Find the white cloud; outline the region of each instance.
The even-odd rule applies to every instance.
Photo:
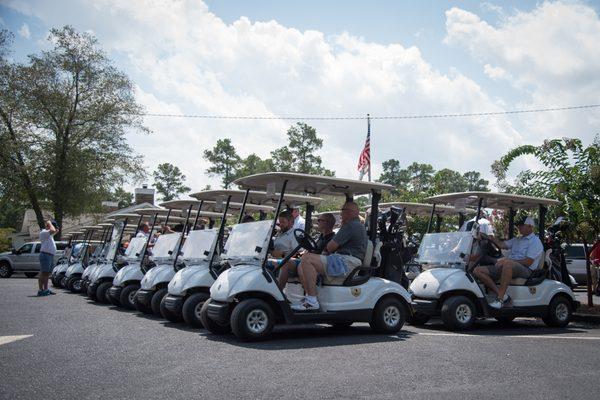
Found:
[[[489,77],[494,80],[506,79],[507,80],[512,78],[512,77],[508,72],[503,69],[499,67],[494,67],[489,64],[485,64],[484,67],[484,73]]]
[[[29,26],[25,23],[23,23],[21,27],[18,31],[19,35],[27,39],[30,39],[31,35],[29,28]]]

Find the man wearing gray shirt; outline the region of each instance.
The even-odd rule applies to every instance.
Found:
[[[318,310],[320,306],[317,298],[316,283],[319,274],[328,277],[341,277],[346,276],[355,268],[361,265],[365,255],[368,239],[365,227],[360,221],[358,204],[351,202],[346,202],[341,209],[341,217],[342,225],[339,231],[331,240],[322,255],[309,253],[303,255],[298,270],[299,278],[307,294],[301,304],[293,305],[292,309],[297,311],[310,310]]]

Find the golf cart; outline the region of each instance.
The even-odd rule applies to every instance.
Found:
[[[194,242],[190,242],[193,231],[186,241],[183,251],[184,268],[180,268],[168,286],[168,293],[161,304],[161,310],[163,317],[172,321],[176,321],[182,318],[190,326],[201,328],[200,312],[204,303],[209,297],[209,291],[216,278],[229,265],[221,263],[218,257],[224,241],[224,228],[226,220],[222,219],[221,228],[210,235],[210,242],[208,236],[209,232],[195,234],[205,236],[203,247],[200,238],[194,238]],[[245,212],[259,212],[262,220],[270,212],[274,211],[273,207],[266,205],[273,203],[273,198],[268,196],[263,192],[232,190],[212,190],[191,194],[201,202],[211,199],[217,199],[217,204],[223,204],[223,216],[229,211],[239,213],[237,224],[242,223]],[[283,198],[288,208],[301,202],[308,202],[307,208],[311,210],[322,199],[290,195]]]
[[[376,230],[371,230],[363,264],[355,269],[346,277],[325,280],[317,289],[321,308],[317,311],[294,311],[291,307],[287,296],[277,285],[275,274],[294,254],[294,250],[282,260],[273,274],[267,267],[269,245],[277,220],[238,224],[233,227],[221,258],[230,263],[230,268],[221,273],[210,289],[210,299],[205,302],[201,311],[201,319],[205,328],[216,334],[223,334],[231,331],[241,340],[260,340],[268,337],[276,324],[324,323],[347,326],[355,322],[369,322],[374,331],[392,333],[399,331],[410,314],[410,297],[405,289],[395,282],[372,276],[373,270],[378,269],[376,253],[378,247]],[[281,210],[284,195],[288,192],[315,195],[345,196],[348,201],[356,195],[370,194],[375,209],[383,190],[391,190],[391,185],[313,175],[281,172],[258,174],[239,179],[234,183],[245,189],[265,190],[269,193],[281,192],[276,214]],[[306,231],[294,230],[299,246],[308,250],[316,248],[316,244]],[[372,227],[376,225],[376,215],[373,215]],[[311,221],[308,214],[305,221]]]
[[[121,256],[121,243],[125,234],[133,233],[134,237],[137,231],[141,217],[137,214],[122,213],[110,217],[114,219],[110,245],[104,261],[98,263],[90,274],[89,279],[84,285],[87,290],[87,294],[90,299],[103,303],[110,302],[106,295],[108,290],[112,286],[112,282],[120,266],[123,266],[123,260]],[[136,225],[131,226],[132,223]]]
[[[101,227],[105,232],[104,236],[101,240],[103,241],[98,252],[95,252],[94,257],[84,270],[81,276],[81,293],[87,295],[87,288],[89,284],[89,280],[91,275],[95,270],[100,265],[106,261],[108,253],[110,250],[111,243],[114,227],[114,219],[108,218],[97,226]]]
[[[81,277],[84,271],[92,260],[95,252],[101,248],[102,240],[92,240],[99,227],[97,226],[85,226],[81,228],[85,233],[84,246],[81,257],[79,257],[78,261],[73,263],[67,268],[63,280],[64,284],[63,287],[74,293],[79,293],[81,290]],[[102,235],[104,235],[105,231],[102,231]],[[90,253],[92,249],[94,253]]]
[[[84,231],[74,231],[70,233],[69,242],[64,254],[53,269],[51,275],[51,280],[54,287],[64,287],[63,284],[64,278],[67,270],[71,264],[78,261],[81,254],[83,254],[84,244]]]
[[[147,208],[134,211],[141,216],[139,222],[150,217],[151,225],[150,232],[146,235],[135,235],[131,239],[123,257],[126,265],[119,269],[112,282],[112,286],[107,293],[107,297],[114,305],[123,307],[132,310],[136,309],[135,302],[135,296],[137,291],[140,287],[146,268],[144,268],[143,263],[147,262],[147,250],[150,245],[158,223],[163,223],[166,225],[170,222],[175,221],[176,217],[171,215],[171,210],[152,208]]]
[[[484,285],[477,281],[466,261],[470,258],[475,238],[479,237],[478,223],[474,223],[471,231],[446,233],[429,233],[424,236],[419,249],[417,260],[427,268],[410,285],[415,315],[410,322],[417,325],[426,323],[430,317],[440,316],[446,327],[453,330],[463,330],[471,328],[477,318],[493,317],[502,322],[508,322],[517,317],[541,317],[547,325],[562,327],[569,323],[572,312],[579,305],[569,285],[551,278],[548,272],[549,265],[546,257],[542,256],[539,264],[528,279],[516,278],[511,280],[507,293],[512,300],[512,304],[498,309],[491,308],[488,303],[496,297],[488,294]],[[543,241],[546,207],[561,204],[555,200],[501,193],[481,192],[449,193],[425,199],[435,204],[457,204],[457,207],[477,206],[477,222],[483,208],[489,208],[507,211],[509,218],[509,239],[513,236],[515,215],[517,210],[539,210],[538,232]]]

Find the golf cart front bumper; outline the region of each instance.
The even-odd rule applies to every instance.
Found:
[[[229,315],[230,305],[229,303],[219,302],[211,299],[207,309],[207,314],[210,319],[221,325],[225,325],[229,324]]]
[[[431,316],[439,315],[438,299],[432,299],[412,298],[411,305],[413,309],[415,314],[419,314]]]
[[[151,307],[151,304],[152,298],[155,292],[156,291],[152,290],[139,289],[136,294],[136,301],[140,304],[145,307]]]
[[[178,316],[182,315],[182,310],[184,299],[182,296],[167,294],[163,300],[165,308],[170,312]]]
[[[120,296],[123,289],[123,287],[121,286],[115,286],[113,285],[107,292],[107,296],[114,301],[120,302]]]

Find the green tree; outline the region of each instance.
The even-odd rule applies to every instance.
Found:
[[[154,185],[158,193],[161,194],[163,201],[169,201],[177,198],[179,194],[190,191],[192,189],[184,185],[185,176],[178,167],[168,163],[163,163],[158,165],[157,170],[153,172]]]
[[[253,153],[248,156],[240,161],[239,165],[236,170],[234,180],[242,177],[260,173],[264,173],[274,171],[276,170],[275,165],[274,167],[273,162],[270,158],[264,159],[261,158],[257,155]]]
[[[0,67],[0,174],[11,174],[8,178],[20,187],[34,211],[39,225],[43,225],[42,203],[50,205],[57,223],[61,224],[65,214],[78,215],[98,208],[104,194],[117,184],[121,184],[128,178],[133,181],[142,177],[144,172],[139,168],[141,159],[126,142],[126,131],[150,132],[143,124],[141,116],[143,109],[135,100],[133,85],[126,75],[116,69],[98,45],[97,41],[90,33],[77,33],[70,25],[59,29],[52,29],[48,39],[53,45],[53,49],[29,56],[27,65],[9,61],[6,55],[7,32],[3,34]]]
[[[211,176],[221,176],[224,189],[228,189],[236,176],[236,172],[240,165],[241,160],[229,138],[224,139],[219,139],[213,149],[204,151],[204,157],[213,165],[205,171]]]
[[[466,191],[489,191],[488,184],[489,186],[489,181],[482,178],[480,173],[475,171],[468,171],[462,175],[466,182]]]
[[[287,146],[275,150],[271,152],[273,166],[279,171],[294,172],[334,176],[334,172],[323,167],[321,157],[316,154],[322,148],[323,142],[317,135],[316,129],[304,123],[300,122],[295,125],[290,127],[287,132],[288,142]]]
[[[120,187],[118,187],[109,195],[109,199],[118,203],[118,207],[119,209],[128,207],[134,204],[134,197],[133,193],[127,191]]]
[[[440,194],[456,192],[461,192],[467,190],[468,186],[466,179],[459,172],[446,168],[436,171],[432,179],[432,185],[431,190],[432,194]]]
[[[586,255],[588,274],[588,303],[592,305],[590,270],[587,243],[597,237],[600,232],[600,140],[597,136],[592,144],[586,148],[579,139],[572,139],[568,138],[547,140],[540,146],[524,145],[511,150],[497,161],[492,164],[492,171],[498,180],[498,186],[508,192],[559,199],[562,203],[555,212],[554,216],[559,215],[567,216],[574,228],[570,237],[580,240],[586,248]],[[507,171],[513,161],[524,155],[534,156],[545,168],[539,171],[528,170],[519,174],[516,181],[511,185],[506,178]]]

